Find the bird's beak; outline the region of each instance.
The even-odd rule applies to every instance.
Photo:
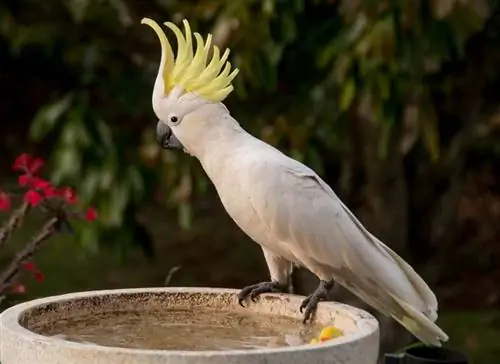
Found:
[[[160,120],[157,124],[156,133],[157,141],[163,149],[176,149],[183,150],[184,148],[181,142],[177,138],[172,131],[170,127]]]

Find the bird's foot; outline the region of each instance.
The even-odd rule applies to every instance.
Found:
[[[249,297],[251,301],[255,302],[258,296],[264,293],[279,292],[283,292],[286,287],[278,282],[271,281],[273,282],[263,282],[251,285],[244,288],[238,293],[238,303],[244,308],[243,302]]]
[[[300,306],[300,312],[304,313],[304,317],[303,322],[304,324],[308,321],[312,320],[316,312],[318,304],[321,300],[326,300],[328,292],[333,288],[334,284],[333,280],[329,281],[325,281],[321,280],[319,285],[317,289],[313,293],[303,300]]]

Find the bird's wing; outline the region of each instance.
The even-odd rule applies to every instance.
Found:
[[[421,300],[415,294],[412,286],[399,266],[388,252],[372,241],[366,234],[353,220],[333,191],[327,189],[322,185],[321,180],[312,170],[291,159],[268,159],[258,165],[250,176],[255,178],[252,188],[248,189],[249,198],[262,223],[266,224],[278,242],[286,242],[302,264],[319,276],[335,277],[338,281],[349,280],[354,275],[359,279],[367,279],[380,281],[395,295],[405,297],[417,302]]]

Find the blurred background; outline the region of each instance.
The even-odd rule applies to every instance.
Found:
[[[47,278],[41,285],[26,278],[27,293],[9,296],[2,307],[35,297],[88,289],[169,285],[229,287],[239,288],[269,277],[260,248],[241,232],[224,212],[213,187],[197,161],[177,152],[161,151],[155,141],[156,118],[151,108],[151,93],[161,54],[157,36],[139,21],[146,16],[159,22],[189,19],[195,32],[213,33],[216,45],[232,48],[230,61],[241,70],[226,105],[247,130],[317,170],[368,228],[415,266],[439,296],[441,311],[439,322],[451,337],[450,345],[468,352],[474,364],[491,363],[500,357],[500,103],[500,10],[498,1],[478,0],[239,0],[1,0],[0,5],[0,186],[16,183],[9,164],[21,152],[33,153],[48,160],[46,170],[53,182],[75,186],[84,202],[92,203],[100,213],[98,221],[73,235],[59,235],[38,254],[35,261]],[[381,317],[384,352],[405,346],[410,337],[394,322]],[[5,264],[40,223],[35,214],[2,252],[0,266]],[[309,293],[317,284],[306,272],[295,271],[293,292]],[[364,307],[362,303],[338,288],[332,298]]]

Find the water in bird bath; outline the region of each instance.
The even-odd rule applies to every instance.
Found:
[[[312,325],[303,325],[300,320],[282,316],[274,316],[263,314],[218,312],[209,310],[172,309],[157,311],[128,311],[97,313],[89,315],[68,317],[57,321],[40,323],[29,329],[45,336],[53,336],[71,341],[91,343],[106,346],[146,349],[181,350],[222,350],[251,349],[300,345],[309,342],[311,338],[319,333],[320,327]]]

